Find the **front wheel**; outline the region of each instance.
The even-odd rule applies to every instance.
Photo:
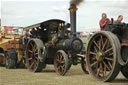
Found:
[[[84,71],[85,74],[88,74],[88,72],[86,68],[86,61],[85,63],[84,58],[81,62],[81,66],[83,71]]]
[[[67,71],[68,70],[70,66],[69,65],[69,61],[68,56],[63,50],[59,50],[59,52],[58,50],[54,59],[54,65],[56,72],[63,76],[64,76]]]
[[[16,49],[11,49],[7,51],[6,54],[6,61],[5,59],[6,65],[7,70],[8,69],[12,69],[16,68],[17,62],[17,54],[15,50]]]

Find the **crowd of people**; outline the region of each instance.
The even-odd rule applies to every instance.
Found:
[[[107,14],[106,13],[102,13],[102,17],[100,21],[99,20],[100,30],[104,30],[108,23],[109,24],[121,24],[123,19],[123,16],[121,15],[118,16],[117,20],[114,20],[112,17],[111,21],[108,17],[107,19]]]

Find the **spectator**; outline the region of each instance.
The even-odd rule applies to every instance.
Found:
[[[99,23],[100,25],[100,30],[104,30],[104,28],[105,28],[107,24],[111,23],[110,19],[108,17],[107,19],[107,14],[106,13],[102,13],[102,18]]]
[[[115,22],[114,20],[114,24],[121,24],[123,19],[123,16],[122,15],[118,16],[118,18]]]
[[[26,46],[28,41],[29,41],[30,37],[29,36],[29,30],[26,30],[25,34],[22,39],[24,46],[25,47]]]

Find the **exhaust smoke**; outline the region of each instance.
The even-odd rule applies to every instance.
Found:
[[[81,4],[79,3],[81,3],[85,0],[70,0],[70,4],[73,4],[77,6]]]

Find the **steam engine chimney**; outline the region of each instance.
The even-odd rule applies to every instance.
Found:
[[[71,29],[72,34],[75,35],[76,33],[76,10],[77,12],[76,4],[74,4],[70,3],[70,8],[69,9],[70,13],[70,17]]]

